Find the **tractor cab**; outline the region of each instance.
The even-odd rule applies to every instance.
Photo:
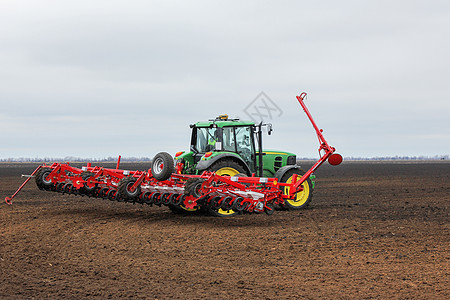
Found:
[[[252,122],[239,121],[238,119],[228,119],[228,115],[221,115],[215,119],[207,122],[199,122],[192,126],[193,129],[191,143],[191,149],[194,153],[194,160],[197,164],[205,154],[210,152],[216,154],[220,152],[224,153],[228,152],[238,156],[243,160],[250,170],[254,170],[256,154],[254,136],[254,128],[255,124]]]
[[[295,154],[289,153],[290,152],[262,150],[262,132],[261,127],[267,125],[269,134],[271,131],[271,124],[256,124],[251,121],[245,121],[237,119],[232,119],[225,115],[220,115],[217,118],[200,122],[190,125],[192,132],[190,147],[190,152],[178,152],[175,157],[177,168],[177,173],[198,174],[204,171],[214,171],[221,170],[226,175],[233,176],[239,173],[249,175],[254,174],[267,177],[274,175],[277,170],[283,166],[295,164]]]

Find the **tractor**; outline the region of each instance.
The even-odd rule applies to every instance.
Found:
[[[171,168],[173,158],[166,152],[159,153],[154,157],[152,165],[152,173],[155,178],[163,180],[170,177],[171,173],[197,175],[205,171],[214,172],[218,175],[225,176],[237,176],[242,177],[251,176],[276,178],[281,182],[291,183],[294,173],[301,177],[305,173],[296,163],[296,155],[289,152],[273,150],[266,150],[262,148],[263,132],[262,128],[266,126],[269,136],[272,131],[272,125],[236,119],[231,119],[226,114],[207,121],[203,121],[190,125],[192,132],[189,152],[177,152],[174,159],[174,169]],[[295,210],[307,207],[311,201],[314,183],[310,180],[315,177],[312,175],[302,184],[303,190],[297,194],[296,199],[286,200],[283,208]],[[221,216],[235,215],[235,210],[211,210],[212,215]],[[186,209],[181,206],[169,206],[173,211],[182,212],[194,211],[197,209]],[[288,195],[290,190],[287,186],[283,192]]]

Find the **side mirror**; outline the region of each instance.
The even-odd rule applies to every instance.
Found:
[[[267,127],[268,135],[271,135],[272,131],[273,131],[272,126],[272,124],[270,123],[266,125],[268,126]]]

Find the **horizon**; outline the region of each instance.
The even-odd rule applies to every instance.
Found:
[[[432,156],[450,152],[450,86],[448,82],[450,75],[450,17],[450,1],[360,1],[354,0],[309,2],[289,0],[281,2],[259,1],[133,1],[60,1],[40,0],[24,4],[20,1],[3,1],[0,13],[0,64],[0,99],[2,106],[0,113],[0,157],[109,157],[120,153],[128,157],[152,157],[161,150],[172,153],[189,148],[190,124],[225,114],[231,117],[273,124],[273,135],[264,137],[264,147],[295,153],[300,157],[316,157],[318,137],[295,97],[304,91],[309,93],[305,103],[328,142],[344,157]]]
[[[45,157],[43,158],[4,158],[0,159],[0,163],[11,162],[30,162],[34,163],[45,162],[72,162],[76,163],[91,162],[117,162],[118,157],[92,158],[68,157],[63,158],[53,157]],[[343,157],[343,161],[391,161],[414,160],[420,161],[423,160],[450,160],[450,155],[446,155],[423,156],[396,156],[374,157]],[[151,162],[153,158],[145,157],[122,157],[121,155],[120,160],[122,162]],[[296,161],[315,161],[319,158],[305,157],[297,157]]]

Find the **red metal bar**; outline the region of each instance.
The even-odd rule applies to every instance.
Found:
[[[11,197],[7,197],[6,196],[5,201],[8,205],[12,205],[12,200],[19,192],[29,181],[38,171],[43,166],[39,166],[25,181]]]
[[[307,94],[303,91],[300,95],[296,97],[312,124],[315,130],[319,140],[320,145],[319,150],[320,159],[302,176],[300,180],[295,183],[293,188],[290,189],[290,195],[292,196],[296,193],[302,190],[301,186],[303,182],[307,180],[312,173],[324,162],[335,152],[335,148],[330,146],[329,145],[322,134],[323,130],[319,129],[313,118],[311,114],[305,105],[304,100]],[[325,154],[321,156],[321,150],[324,150]]]
[[[131,192],[134,192],[137,187],[140,186],[144,179],[146,175],[146,174],[144,171],[138,178],[131,188],[130,189]]]
[[[296,96],[296,97],[306,114],[310,120],[315,130],[321,144],[321,149],[322,149],[334,152],[335,150],[334,148],[329,146],[322,133],[324,131],[321,129],[319,129],[314,120],[311,114],[307,108],[304,102],[304,100],[307,94],[303,91],[300,96]]]
[[[116,167],[116,170],[119,170],[120,163],[121,157],[121,155],[119,155]]]

